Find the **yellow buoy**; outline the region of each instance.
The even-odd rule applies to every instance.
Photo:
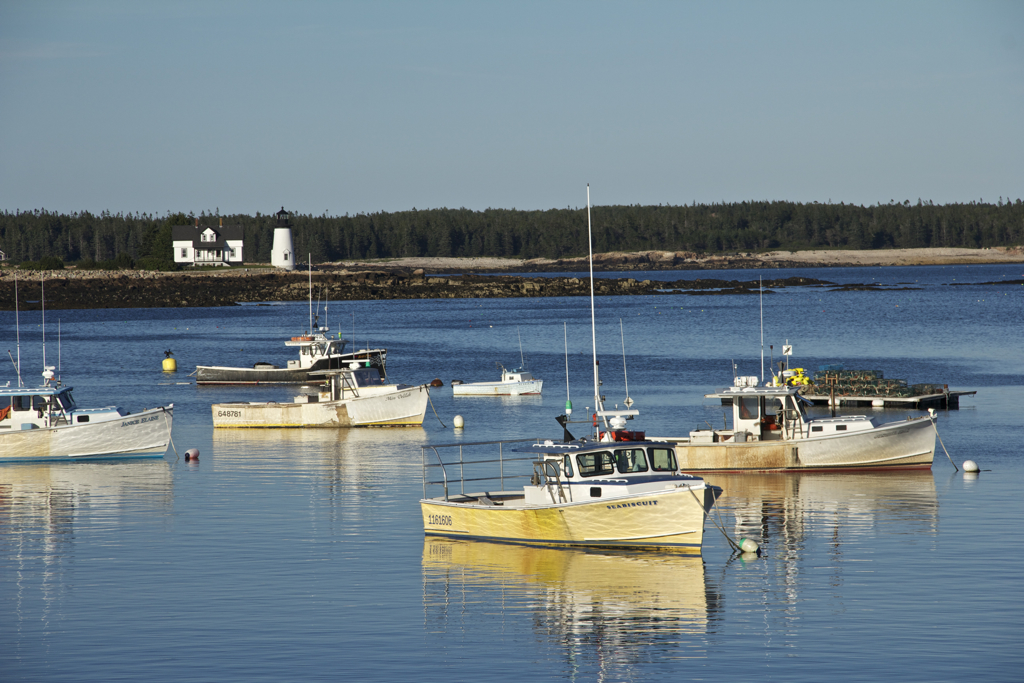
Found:
[[[165,353],[165,358],[162,362],[162,370],[165,372],[176,372],[176,361],[173,357],[172,358],[173,354],[169,349],[163,353]]]

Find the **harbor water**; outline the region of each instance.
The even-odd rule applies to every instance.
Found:
[[[792,287],[768,293],[761,299],[753,294],[597,297],[595,326],[603,392],[610,408],[630,395],[641,415],[629,428],[675,435],[723,425],[723,408],[702,395],[732,383],[733,374],[762,376],[787,342],[794,347],[790,365],[813,371],[823,364],[884,371],[885,377],[978,391],[936,418],[940,440],[930,472],[706,475],[725,492],[706,528],[703,555],[550,549],[424,538],[418,502],[422,495],[421,445],[535,437],[558,439],[567,390],[579,419],[593,408],[590,305],[587,298],[367,301],[319,304],[320,320],[361,347],[386,347],[390,380],[418,385],[439,378],[422,428],[330,430],[213,430],[210,404],[235,400],[291,400],[295,387],[196,387],[189,374],[196,365],[283,363],[292,356],[282,341],[308,328],[307,302],[214,308],[46,311],[46,364],[56,365],[81,406],[119,405],[133,411],[174,403],[174,446],[162,459],[0,465],[0,681],[444,681],[457,679],[558,680],[1018,681],[1024,668],[1024,561],[1022,484],[1024,480],[1024,285],[990,283],[1024,279],[1020,265],[652,273],[631,273],[636,279],[813,277],[846,284],[876,284],[879,291],[833,291],[828,287]],[[450,381],[495,381],[499,368],[520,366],[520,336],[526,367],[545,382],[542,397],[452,397]],[[20,352],[26,383],[36,383],[43,365],[42,318],[35,312],[20,315]],[[14,312],[0,312],[4,354],[18,355]],[[732,537],[757,540],[762,556],[736,555],[716,524]],[[847,411],[899,420],[917,412],[859,407]],[[954,469],[970,458],[983,468],[976,476]],[[168,348],[177,360],[177,373],[160,371]],[[1,380],[18,381],[9,359]],[[198,461],[184,461],[189,447],[201,451]]]

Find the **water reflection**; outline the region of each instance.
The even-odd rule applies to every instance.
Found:
[[[76,538],[86,529],[105,529],[112,537],[141,515],[160,516],[169,514],[173,507],[173,478],[169,464],[163,460],[146,459],[135,461],[59,462],[12,464],[0,465],[0,544],[4,549],[0,566],[0,574],[18,578],[11,603],[16,623],[22,623],[22,605],[41,597],[45,617],[59,609],[61,596],[68,590],[66,566],[74,561]]]
[[[148,459],[129,462],[117,461],[101,462],[61,462],[10,464],[0,466],[0,519],[8,530],[39,529],[46,533],[65,533],[75,518],[89,511],[122,513],[141,510],[162,511],[170,508],[173,501],[173,479],[168,461]]]
[[[427,434],[422,428],[372,428],[368,429],[293,429],[276,430],[242,429],[213,429],[213,453],[204,466],[234,470],[249,481],[272,480],[279,482],[284,478],[309,479],[318,483],[309,492],[311,509],[319,509],[334,521],[345,523],[351,531],[373,525],[373,518],[381,514],[381,505],[394,506],[402,500],[410,500],[407,489],[396,485],[396,481],[416,481],[413,501],[419,497],[421,473],[421,446],[427,442]]]
[[[722,602],[717,590],[707,583],[702,559],[668,554],[543,548],[452,539],[427,538],[423,549],[423,596],[426,631],[436,634],[472,634],[477,627],[487,628],[497,616],[502,622],[522,614],[531,620],[534,632],[560,646],[569,668],[594,667],[608,674],[617,668],[665,656],[703,656],[704,635]]]
[[[759,542],[789,548],[797,546],[805,537],[824,534],[836,543],[874,532],[883,526],[892,527],[897,533],[936,534],[938,522],[938,501],[933,475],[929,470],[900,472],[827,474],[823,473],[731,474],[708,474],[705,478],[726,491],[718,504],[723,513],[730,512],[734,519],[733,530],[737,536],[752,537]]]

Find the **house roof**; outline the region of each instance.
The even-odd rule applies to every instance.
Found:
[[[221,248],[226,240],[243,240],[244,230],[241,225],[216,227],[200,225],[196,226],[185,226],[177,225],[172,227],[172,241],[192,241],[194,246],[198,248]],[[202,233],[209,229],[217,236],[216,242],[202,242],[201,237]]]

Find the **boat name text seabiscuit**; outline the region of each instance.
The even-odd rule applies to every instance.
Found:
[[[657,505],[659,501],[655,500],[649,501],[642,501],[626,503],[605,506],[609,509],[613,509],[632,507],[652,505]]]

